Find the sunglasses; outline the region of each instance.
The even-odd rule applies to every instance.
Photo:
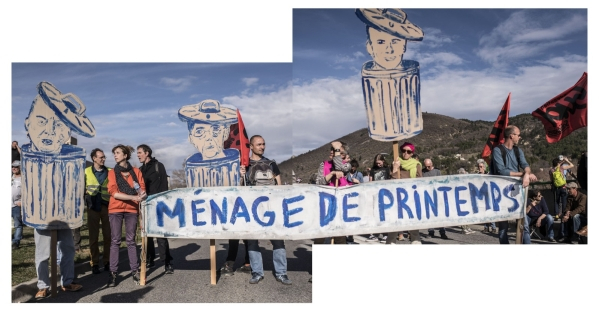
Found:
[[[409,149],[402,149],[402,153],[412,154],[413,152]]]

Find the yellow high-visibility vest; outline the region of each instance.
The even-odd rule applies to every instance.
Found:
[[[107,189],[108,178],[105,179],[102,185],[100,185],[92,169],[92,166],[85,168],[86,184],[86,191],[89,195],[93,196],[97,195],[98,191],[101,191],[101,196],[104,201],[108,202],[110,199],[110,195]],[[108,172],[112,168],[107,168]]]

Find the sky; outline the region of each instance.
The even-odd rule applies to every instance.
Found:
[[[78,144],[89,152],[96,147],[102,149],[107,157],[106,165],[113,167],[115,163],[111,150],[118,144],[132,145],[135,149],[139,144],[147,144],[152,148],[154,157],[163,162],[168,172],[182,167],[185,158],[198,152],[188,140],[187,123],[179,120],[177,111],[184,106],[198,103],[206,99],[214,99],[225,105],[239,109],[249,136],[261,134],[267,143],[266,156],[280,162],[291,157],[291,127],[270,120],[280,120],[289,119],[291,115],[291,63],[13,63],[12,68],[12,138],[21,145],[29,141],[25,131],[24,124],[33,100],[37,94],[37,84],[42,81],[49,81],[63,93],[72,93],[78,96],[86,107],[86,114],[96,129],[96,136],[92,138],[77,136]],[[139,161],[134,154],[129,163],[139,166]]]
[[[79,137],[79,144],[87,148],[105,143],[107,152],[115,143],[147,143],[155,149],[157,158],[173,168],[179,168],[183,159],[195,151],[187,141],[184,125],[176,116],[177,108],[211,98],[239,107],[249,130],[268,134],[266,155],[280,161],[291,154],[299,154],[366,126],[360,79],[360,66],[370,59],[364,46],[366,39],[364,26],[352,10],[310,10],[293,8],[327,8],[339,6],[340,1],[318,0],[264,2],[256,1],[171,1],[167,3],[107,0],[90,8],[85,1],[27,1],[6,1],[0,4],[0,38],[4,48],[0,56],[0,96],[8,108],[0,116],[1,124],[11,124],[1,133],[6,147],[13,138],[25,143],[23,121],[36,93],[35,87],[40,81],[49,80],[60,90],[80,96],[98,133],[96,138]],[[495,120],[508,94],[512,92],[512,115],[531,112],[546,101],[574,84],[587,68],[594,47],[584,39],[594,40],[596,27],[592,26],[597,17],[588,1],[549,2],[504,0],[500,2],[459,1],[403,3],[409,20],[423,29],[426,36],[421,43],[409,42],[404,58],[420,62],[422,110],[461,118]],[[416,309],[446,307],[448,301],[459,303],[461,308],[473,309],[497,300],[496,288],[509,288],[520,275],[529,275],[529,267],[524,263],[547,255],[538,248],[509,247],[498,252],[497,245],[457,245],[430,247],[370,247],[366,253],[363,247],[329,247],[322,245],[313,247],[313,305],[383,308],[400,300],[402,305]],[[592,251],[597,245],[550,252],[557,262],[577,258],[579,265],[585,267],[589,282],[596,280],[597,271]],[[457,281],[467,286],[441,286],[439,291],[408,290],[409,300],[392,296],[346,295],[371,291],[372,284],[395,288],[430,288],[431,281],[437,285]],[[387,7],[397,5],[397,1],[347,1],[341,3],[349,8],[369,6]],[[501,8],[533,8],[539,5],[586,8],[590,10],[514,10]],[[394,263],[383,273],[371,273],[375,257]],[[515,304],[533,307],[534,301],[516,293],[510,297]],[[263,105],[276,109],[275,113],[258,109],[276,119],[265,118],[254,110]],[[252,305],[244,306],[250,310],[281,308],[276,305]],[[458,10],[470,7],[500,8],[491,10]],[[0,180],[0,188],[9,189],[7,177]],[[292,94],[291,111],[282,104]],[[481,280],[489,281],[490,286],[471,286]],[[582,289],[581,297],[593,297],[584,290],[596,287],[589,286]],[[304,305],[288,305],[288,309],[303,310]],[[423,7],[450,8],[442,10],[419,10]],[[566,275],[558,275],[556,281],[565,281]],[[4,240],[1,248],[8,249],[8,240]],[[496,278],[502,274],[513,277]]]
[[[155,156],[166,165],[168,172],[180,168],[185,158],[195,152],[188,140],[185,124],[178,120],[177,112],[182,106],[197,103],[204,99],[215,99],[240,109],[250,136],[254,134],[264,135],[268,145],[267,156],[280,162],[313,149],[366,126],[366,119],[360,73],[363,63],[372,59],[365,49],[366,33],[364,23],[357,18],[353,9],[292,9],[292,63],[116,63],[45,63],[13,62],[12,67],[12,135],[15,140],[26,142],[23,121],[36,94],[35,86],[41,81],[49,81],[64,93],[70,92],[79,96],[87,106],[89,118],[96,127],[97,136],[90,139],[80,136],[78,144],[89,150],[98,147],[108,152],[119,142],[135,146],[144,143],[155,149]],[[404,60],[417,60],[420,64],[422,110],[459,118],[494,121],[508,94],[512,93],[511,115],[529,113],[576,82],[587,69],[587,10],[578,9],[405,9],[409,20],[423,29],[425,36],[421,42],[408,42]],[[331,126],[330,116],[340,110],[352,112],[343,114],[343,121]],[[114,159],[108,155],[107,165],[114,165]]]
[[[404,9],[408,20],[422,29],[424,33],[423,41],[408,41],[403,60],[414,60],[420,62],[421,94],[421,110],[464,119],[494,121],[508,96],[511,92],[511,116],[532,112],[547,101],[575,84],[587,69],[587,9]],[[362,64],[373,59],[366,50],[366,28],[353,9],[294,9],[293,14],[293,106],[302,105],[299,115],[294,113],[293,145],[294,153],[299,154],[318,147],[327,142],[367,126],[361,82]],[[330,127],[331,112],[338,110],[343,111],[341,121]]]

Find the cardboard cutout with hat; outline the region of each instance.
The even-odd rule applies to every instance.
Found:
[[[411,60],[403,60],[403,55],[406,50],[407,41],[422,41],[424,37],[423,30],[409,21],[405,12],[400,9],[355,9],[356,16],[366,24],[367,37],[366,48],[374,60],[364,63],[362,70],[362,83],[369,133],[371,138],[381,141],[396,141],[409,138],[421,133],[423,128],[422,111],[420,104],[420,85],[419,62]],[[394,159],[399,155],[395,154]]]
[[[95,128],[85,114],[86,108],[83,102],[75,95],[71,93],[62,94],[52,83],[42,81],[37,86],[38,95],[34,99],[28,115],[24,123],[27,134],[31,142],[22,146],[22,211],[23,221],[26,225],[38,229],[71,229],[80,227],[83,221],[84,173],[86,151],[82,148],[68,144],[72,131],[84,137],[95,137]]]
[[[187,123],[189,132],[188,139],[199,152],[188,157],[185,162],[186,182],[188,187],[235,186],[239,184],[239,166],[240,154],[238,150],[233,148],[225,149],[224,144],[229,137],[231,125],[238,123],[238,116],[236,108],[224,106],[218,100],[206,99],[197,104],[187,105],[179,109],[178,115],[180,120]]]

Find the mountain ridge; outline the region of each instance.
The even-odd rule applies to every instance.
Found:
[[[400,145],[407,141],[414,144],[421,163],[426,158],[431,158],[436,168],[440,169],[443,174],[457,174],[457,170],[462,167],[469,172],[474,172],[476,160],[479,158],[493,126],[493,121],[458,119],[440,114],[423,112],[423,131],[418,135],[408,139],[399,141]],[[509,118],[509,124],[518,126],[522,136],[518,146],[523,150],[532,170],[540,180],[545,181],[549,180],[548,169],[553,158],[561,154],[571,159],[576,163],[580,153],[587,150],[587,128],[578,129],[557,143],[553,144],[546,143],[544,125],[530,114],[521,114]],[[391,165],[392,157],[392,143],[377,141],[369,137],[367,128],[362,128],[336,139],[348,143],[350,158],[358,160],[360,164],[359,171],[364,171],[367,167],[371,167],[375,155],[379,153],[388,153],[387,161]],[[320,163],[329,157],[330,141],[326,144],[302,154],[297,155],[278,164],[281,174],[282,181],[291,184],[294,180],[291,172],[305,184],[314,176]]]

